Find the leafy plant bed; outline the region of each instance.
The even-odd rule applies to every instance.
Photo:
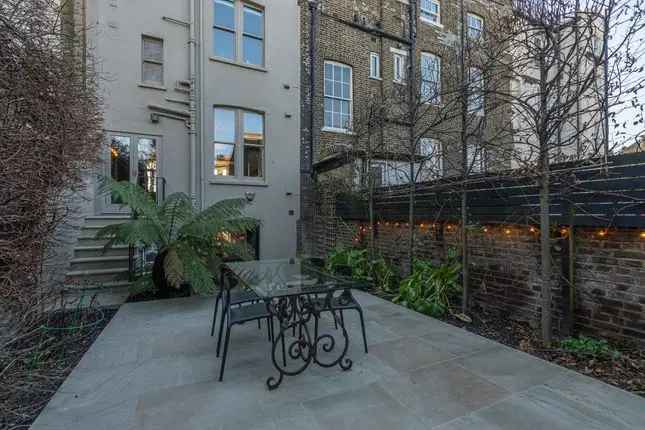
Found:
[[[451,315],[441,318],[443,321],[543,359],[571,369],[588,376],[593,377],[641,396],[645,397],[645,350],[634,345],[625,343],[608,343],[586,338],[582,338],[571,340],[560,339],[555,341],[561,348],[545,349],[541,345],[539,333],[527,323],[523,322],[513,321],[501,314],[487,312],[481,309],[475,309],[469,315],[472,319],[472,323],[467,323]],[[572,349],[571,344],[581,346]]]
[[[65,309],[53,312],[39,325],[27,333],[0,348],[0,429],[24,429],[28,428],[48,402],[116,312],[116,309],[91,308]]]

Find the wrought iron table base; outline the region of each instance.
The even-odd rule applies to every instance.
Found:
[[[344,372],[352,367],[352,360],[346,357],[349,345],[349,339],[343,319],[339,317],[340,310],[333,307],[333,292],[328,292],[322,302],[311,295],[298,295],[276,298],[267,304],[270,313],[278,319],[280,328],[279,334],[274,338],[272,349],[272,359],[274,366],[278,372],[278,377],[272,376],[267,379],[266,383],[269,390],[273,390],[280,386],[285,375],[294,376],[304,372],[312,363],[328,368],[338,365]],[[331,311],[336,323],[342,334],[341,340],[343,345],[337,343],[336,338],[330,334],[318,334],[320,316],[322,311]],[[319,349],[328,354],[338,347],[341,352],[339,356],[328,361],[319,356]],[[298,335],[287,343],[286,335],[291,332]],[[314,333],[311,335],[308,323],[314,319]],[[292,369],[288,369],[288,363],[295,364]]]

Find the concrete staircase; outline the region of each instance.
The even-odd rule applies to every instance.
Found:
[[[108,241],[104,239],[97,239],[96,234],[103,226],[121,223],[129,219],[129,215],[97,215],[87,217],[81,230],[74,248],[74,253],[67,272],[65,284],[68,290],[94,290],[117,289],[127,289],[128,283],[128,246],[119,245],[104,251],[104,246]]]

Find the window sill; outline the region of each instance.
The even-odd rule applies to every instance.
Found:
[[[400,85],[405,85],[403,86],[407,85],[407,82],[405,81],[393,80],[393,83]]]
[[[425,24],[442,29],[444,28],[444,25],[440,23],[437,23],[422,17],[420,17],[419,20]]]
[[[159,91],[167,91],[167,88],[164,86],[157,85],[141,82],[138,85],[138,87],[142,88],[151,89]]]
[[[266,181],[262,180],[235,178],[227,179],[223,177],[221,178],[212,178],[208,181],[210,185],[224,185],[239,186],[262,187],[268,187],[269,185]]]
[[[239,62],[219,57],[209,57],[209,60],[215,62],[222,63],[247,69],[262,72],[268,72],[268,69],[262,66],[253,65]]]
[[[377,77],[369,76],[369,79],[378,81],[382,81],[382,78],[381,77]]]
[[[320,130],[323,132],[335,133],[340,134],[351,135],[351,136],[355,135],[355,133],[349,130],[329,127],[324,127]]]

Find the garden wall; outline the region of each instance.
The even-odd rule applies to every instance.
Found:
[[[635,229],[621,229],[603,230],[577,227],[574,233],[574,264],[575,290],[574,321],[576,331],[606,337],[630,339],[645,344],[645,233]],[[540,316],[540,257],[538,230],[525,225],[486,225],[469,230],[469,244],[471,267],[472,304],[502,312],[510,318],[525,321],[537,326]],[[367,244],[368,225],[332,217],[317,217],[315,236],[316,252],[323,255],[333,248]],[[417,228],[415,247],[417,257],[439,262],[444,258],[448,249],[457,246],[459,235],[458,226],[449,224],[421,225]],[[376,227],[376,245],[381,254],[396,266],[405,270],[408,241],[408,231],[405,223],[381,222]],[[552,253],[554,272],[554,326],[560,329],[569,310],[565,285],[560,273],[562,262],[562,249],[570,232],[564,230],[553,239]]]

